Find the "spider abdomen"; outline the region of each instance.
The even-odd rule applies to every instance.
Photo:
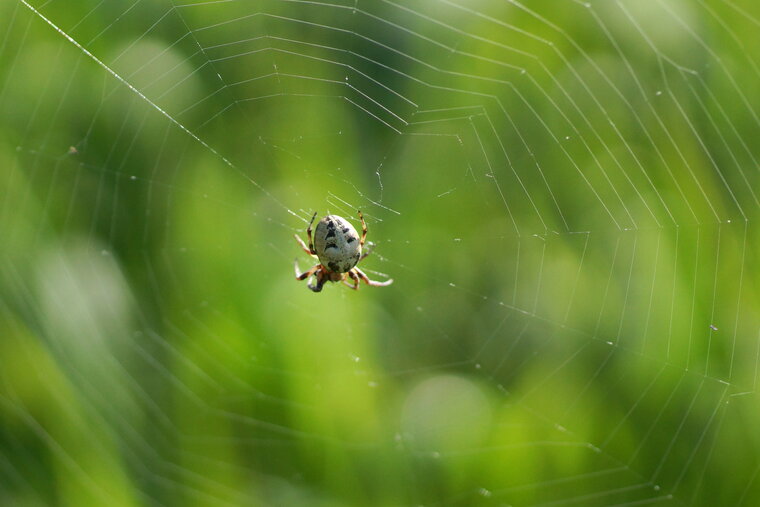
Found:
[[[345,273],[352,269],[357,263],[361,255],[361,247],[358,233],[348,221],[338,215],[329,215],[319,220],[314,233],[314,247],[321,264],[332,272]]]

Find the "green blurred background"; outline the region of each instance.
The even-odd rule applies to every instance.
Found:
[[[760,409],[757,386],[760,328],[759,238],[760,8],[750,0],[496,1],[391,1],[1,0],[0,19],[0,505],[756,505],[760,503]],[[293,279],[293,259],[309,267],[292,234],[303,235],[312,211],[354,218],[363,209],[376,249],[361,265],[373,279],[394,278],[391,287],[351,290],[332,283],[317,295]]]

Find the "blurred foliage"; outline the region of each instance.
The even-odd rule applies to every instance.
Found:
[[[760,301],[758,269],[758,66],[757,7],[747,2],[712,1],[532,2],[347,2],[5,1],[0,9],[0,505],[423,505],[644,504],[755,505],[760,501],[757,378]],[[293,258],[309,263],[296,244],[314,210],[354,218],[363,209],[376,250],[363,264],[372,278],[395,278],[389,288],[329,286],[317,296],[292,278]]]

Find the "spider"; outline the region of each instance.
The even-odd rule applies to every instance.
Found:
[[[327,215],[318,222],[312,239],[312,225],[317,215],[315,211],[307,229],[308,245],[296,234],[295,238],[306,253],[318,259],[319,263],[304,273],[300,273],[297,258],[295,262],[295,278],[300,281],[315,276],[317,285],[308,284],[308,288],[315,292],[320,292],[325,282],[337,282],[341,281],[350,288],[358,291],[360,280],[371,286],[386,286],[392,283],[392,279],[382,282],[370,280],[365,273],[355,265],[369,255],[370,249],[362,253],[362,248],[365,244],[367,229],[362,213],[357,211],[362,224],[362,234],[360,239],[355,229],[348,221],[338,215]],[[349,282],[347,278],[352,279],[353,283]]]

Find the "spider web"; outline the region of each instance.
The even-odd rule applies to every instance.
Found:
[[[460,1],[142,0],[106,1],[19,0],[0,5],[0,171],[4,188],[0,211],[3,356],[0,389],[0,498],[4,503],[239,504],[473,504],[546,505],[755,504],[760,498],[757,393],[760,335],[758,280],[758,63],[760,13],[752,3],[733,1]],[[392,287],[353,291],[331,284],[317,297],[292,279],[293,259],[308,263],[291,236],[303,233],[314,210],[354,218],[361,208],[376,249],[361,265],[372,279],[395,278]]]

